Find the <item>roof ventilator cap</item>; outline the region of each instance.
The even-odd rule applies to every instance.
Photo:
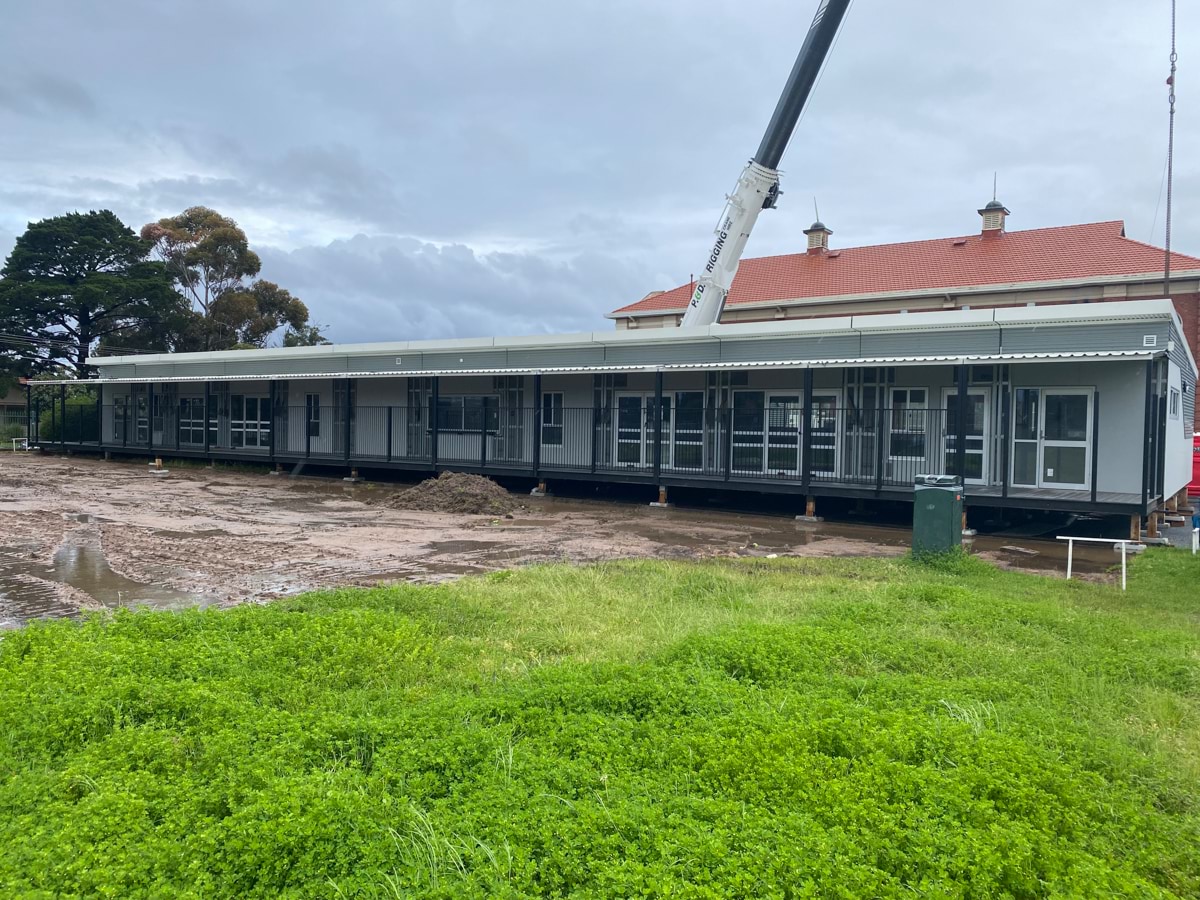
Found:
[[[1005,219],[1010,213],[999,200],[993,199],[978,211],[982,218],[982,235],[987,236],[997,236],[1004,232]]]
[[[829,238],[833,232],[819,220],[813,223],[804,233],[807,237],[807,253],[812,254],[819,254],[827,252],[829,248]]]

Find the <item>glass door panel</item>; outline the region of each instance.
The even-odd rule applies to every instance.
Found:
[[[148,398],[145,393],[138,393],[134,398],[134,408],[135,440],[137,444],[144,445],[149,442],[150,432],[149,405]]]
[[[1025,486],[1038,486],[1039,455],[1040,446],[1039,435],[1039,426],[1041,402],[1040,388],[1016,388],[1013,393],[1013,458],[1011,480],[1014,485]]]
[[[698,470],[703,468],[704,460],[704,391],[681,391],[674,394],[675,405],[673,427],[671,434],[671,465],[678,469]]]
[[[829,475],[836,475],[838,454],[837,439],[837,396],[828,394],[813,394],[812,409],[809,422],[810,438],[811,470],[814,474]]]
[[[1040,475],[1040,485],[1086,489],[1089,483],[1089,472],[1091,417],[1090,390],[1055,390],[1047,389],[1044,393],[1042,416],[1042,457]]]
[[[797,474],[799,469],[802,412],[799,395],[771,394],[767,403],[767,471],[774,474]]]
[[[947,389],[943,395],[946,418],[944,442],[944,471],[949,474],[962,474],[967,482],[983,483],[986,479],[988,436],[988,391],[984,389],[968,390],[965,426],[965,472],[958,473],[957,466],[958,416],[958,395],[956,389]]]
[[[645,417],[643,396],[624,394],[616,397],[617,406],[616,427],[616,461],[619,466],[640,467],[645,464]]]
[[[764,394],[760,391],[735,391],[733,396],[731,466],[732,471],[747,474],[760,474],[764,471],[765,453],[764,428],[765,424],[764,405]]]

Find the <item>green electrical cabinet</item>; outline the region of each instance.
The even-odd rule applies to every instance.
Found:
[[[932,554],[945,553],[962,547],[963,483],[959,476],[936,475],[917,475],[914,486],[914,507],[912,548],[914,557]]]

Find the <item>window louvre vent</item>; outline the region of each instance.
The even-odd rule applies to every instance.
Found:
[[[1150,347],[1157,347],[1157,335],[1144,335],[1143,340],[1143,347],[1149,348]]]

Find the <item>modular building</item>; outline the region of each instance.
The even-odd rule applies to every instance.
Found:
[[[55,431],[40,442],[121,453],[292,464],[303,460],[363,469],[459,470],[536,479],[580,479],[795,494],[799,503],[824,496],[905,499],[917,474],[961,474],[971,505],[1145,516],[1180,494],[1190,480],[1197,369],[1174,306],[1168,299],[1102,303],[936,311],[529,337],[383,343],[182,354],[95,358],[94,408],[66,402],[65,383],[38,399],[42,424],[49,404]]]

